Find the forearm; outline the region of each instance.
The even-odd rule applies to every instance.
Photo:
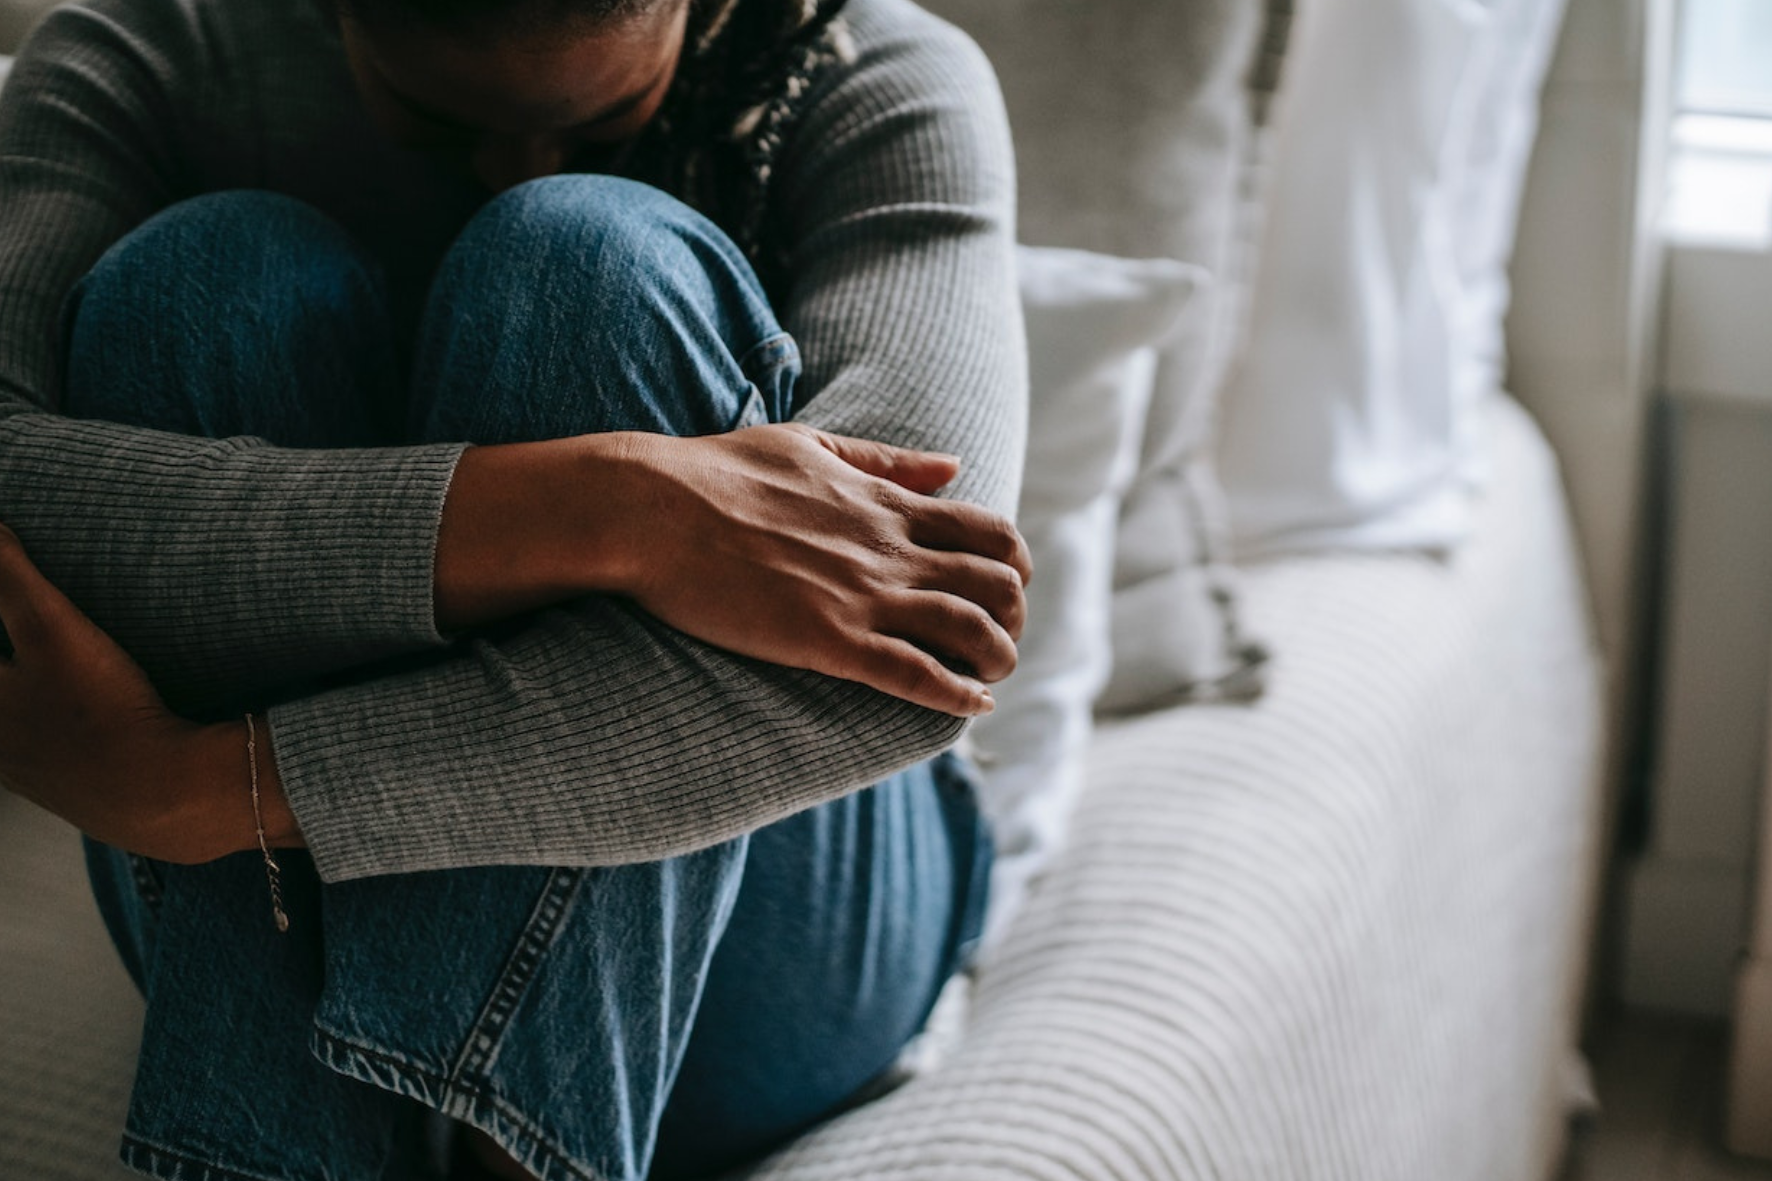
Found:
[[[436,447],[378,451],[292,452],[248,440],[201,440],[17,410],[0,418],[0,519],[19,532],[48,576],[137,658],[170,701],[184,709],[257,696],[283,685],[394,653],[440,645],[433,617],[433,567],[438,521],[459,447]]]
[[[0,406],[0,517],[27,541],[46,573],[143,664],[171,701],[186,707],[215,700],[246,700],[277,687],[439,644],[440,635],[493,622],[594,591],[626,591],[634,581],[647,506],[642,454],[649,442],[627,433],[478,448],[443,446],[329,452],[280,450],[253,440],[202,440],[97,422],[74,422],[14,404],[10,416]]]
[[[268,712],[283,786],[322,874],[329,880],[490,864],[609,865],[668,857],[725,840],[870,783],[952,744],[965,722],[910,705],[857,685],[747,659],[698,643],[632,607],[602,598],[541,614],[508,638],[473,640],[428,666],[283,704]]]

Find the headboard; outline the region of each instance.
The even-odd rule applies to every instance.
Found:
[[[1548,79],[1512,272],[1514,291],[1508,326],[1509,386],[1538,419],[1559,453],[1587,568],[1599,639],[1611,671],[1607,712],[1610,732],[1601,859],[1609,859],[1625,789],[1641,775],[1647,692],[1644,670],[1649,552],[1644,537],[1651,412],[1660,317],[1661,253],[1657,241],[1674,30],[1674,0],[1571,0],[1559,50]],[[1597,966],[1586,988],[1590,1001],[1607,975],[1609,923],[1593,921]]]
[[[1600,638],[1621,689],[1637,656],[1634,640],[1639,602],[1640,533],[1647,424],[1659,314],[1660,260],[1655,236],[1673,28],[1673,0],[1570,0],[1561,43],[1547,84],[1512,272],[1515,292],[1508,327],[1511,389],[1537,416],[1561,456],[1592,586]]]

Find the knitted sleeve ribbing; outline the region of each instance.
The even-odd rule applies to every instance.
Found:
[[[64,418],[58,410],[61,306],[69,290],[113,242],[185,192],[173,106],[176,88],[204,75],[196,36],[174,4],[148,4],[121,23],[107,7],[62,9],[48,19],[18,61],[0,100],[0,519],[18,532],[43,570],[136,657],[171,700],[186,707],[394,652],[442,644],[434,626],[431,586],[436,529],[459,447],[325,453],[284,451],[247,439],[211,441]]]

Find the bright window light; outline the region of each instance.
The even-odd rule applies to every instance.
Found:
[[[1669,195],[1663,213],[1663,230],[1673,242],[1761,250],[1772,248],[1772,0],[1684,0],[1677,114],[1674,125]]]
[[[1772,118],[1772,0],[1685,0],[1680,69],[1680,106],[1686,112]]]

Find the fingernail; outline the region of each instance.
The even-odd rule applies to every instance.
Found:
[[[980,707],[979,716],[986,716],[992,714],[995,709],[995,702],[993,696],[988,689],[980,688],[978,696]]]

